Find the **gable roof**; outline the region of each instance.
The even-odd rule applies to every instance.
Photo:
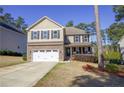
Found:
[[[65,27],[65,35],[75,35],[88,34],[86,31],[75,27]]]
[[[10,30],[13,31],[23,34],[26,34],[24,33],[19,29],[14,26],[13,26],[10,24],[6,23],[2,21],[0,21],[0,26]]]
[[[63,26],[53,20],[46,16],[45,16],[41,18],[34,23],[32,25],[27,28],[27,30],[29,30],[35,26],[42,21],[46,19],[48,19],[50,21],[63,28]]]

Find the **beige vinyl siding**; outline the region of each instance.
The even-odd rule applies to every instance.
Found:
[[[70,43],[74,43],[74,36],[67,36],[67,38]]]
[[[66,36],[69,42],[71,43],[75,43],[74,40],[75,35],[68,35],[70,36]],[[80,35],[80,42],[83,43],[82,39],[82,35]]]
[[[44,19],[44,20],[32,28],[32,30],[41,29],[52,29],[59,28],[61,27],[47,19]]]
[[[28,31],[28,42],[47,42],[60,41],[65,41],[62,39],[64,39],[63,35],[64,37],[64,32],[63,28],[54,23],[47,19],[44,19],[44,20],[40,22],[40,23],[36,25],[31,29]],[[60,38],[56,38],[52,39],[51,36],[52,32],[51,34],[52,31],[50,30],[60,30]],[[39,39],[35,40],[32,40],[31,37],[31,32],[34,31],[40,31],[39,36],[40,34]],[[46,31],[44,30],[49,30],[49,39],[41,39],[41,31]]]

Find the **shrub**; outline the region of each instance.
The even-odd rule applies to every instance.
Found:
[[[117,51],[105,51],[103,55],[104,55],[104,59],[105,61],[109,61],[109,63],[116,64],[121,64],[121,60],[122,62],[121,58],[122,60],[121,53]]]
[[[108,61],[113,60],[120,60],[121,58],[121,53],[117,51],[107,51],[105,52],[104,53],[104,59]]]
[[[76,54],[72,56],[72,60],[80,61],[85,62],[97,62],[97,57],[93,55],[89,54],[87,55],[83,54],[85,55],[81,54],[81,55]]]
[[[4,55],[13,56],[23,56],[21,55],[23,54],[19,53],[9,50],[0,50],[0,55]]]
[[[122,64],[122,60],[115,59],[111,59],[109,62],[113,64],[119,64],[117,65]]]
[[[23,54],[23,60],[26,61],[27,61],[27,55],[25,54]]]
[[[107,71],[111,73],[115,73],[119,71],[119,69],[118,65],[114,64],[106,64],[105,69]]]

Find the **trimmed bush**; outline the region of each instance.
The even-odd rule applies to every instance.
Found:
[[[114,64],[106,64],[105,69],[106,71],[111,73],[115,73],[119,71],[119,69],[118,65]]]
[[[9,50],[0,50],[0,55],[4,55],[13,56],[23,56],[21,55],[23,54],[19,53]]]
[[[27,55],[25,54],[23,54],[23,60],[26,61],[27,61]]]
[[[73,60],[85,62],[97,62],[97,57],[91,54],[86,54],[88,55],[84,54],[78,54],[80,55],[76,54],[74,55],[73,55],[71,59]]]

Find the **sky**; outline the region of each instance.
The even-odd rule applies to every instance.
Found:
[[[50,18],[64,26],[65,26],[68,21],[73,20],[74,24],[75,25],[76,25],[81,22],[86,23],[90,23],[94,21],[95,21],[94,11],[94,7],[89,5],[90,6],[86,5],[81,5],[75,6],[77,5],[71,6],[59,6],[61,5],[55,6],[56,5],[51,6],[47,5],[49,6],[42,5],[38,6],[31,5],[33,6],[17,6],[11,5],[13,6],[0,6],[1,7],[4,9],[4,12],[11,13],[14,18],[17,18],[19,16],[23,17],[25,20],[26,24],[30,25],[32,24],[39,19],[44,16],[46,16],[50,17]],[[113,23],[115,22],[114,12],[112,10],[112,6],[106,5],[102,6],[99,6],[100,21],[101,29],[104,29],[108,27]]]

